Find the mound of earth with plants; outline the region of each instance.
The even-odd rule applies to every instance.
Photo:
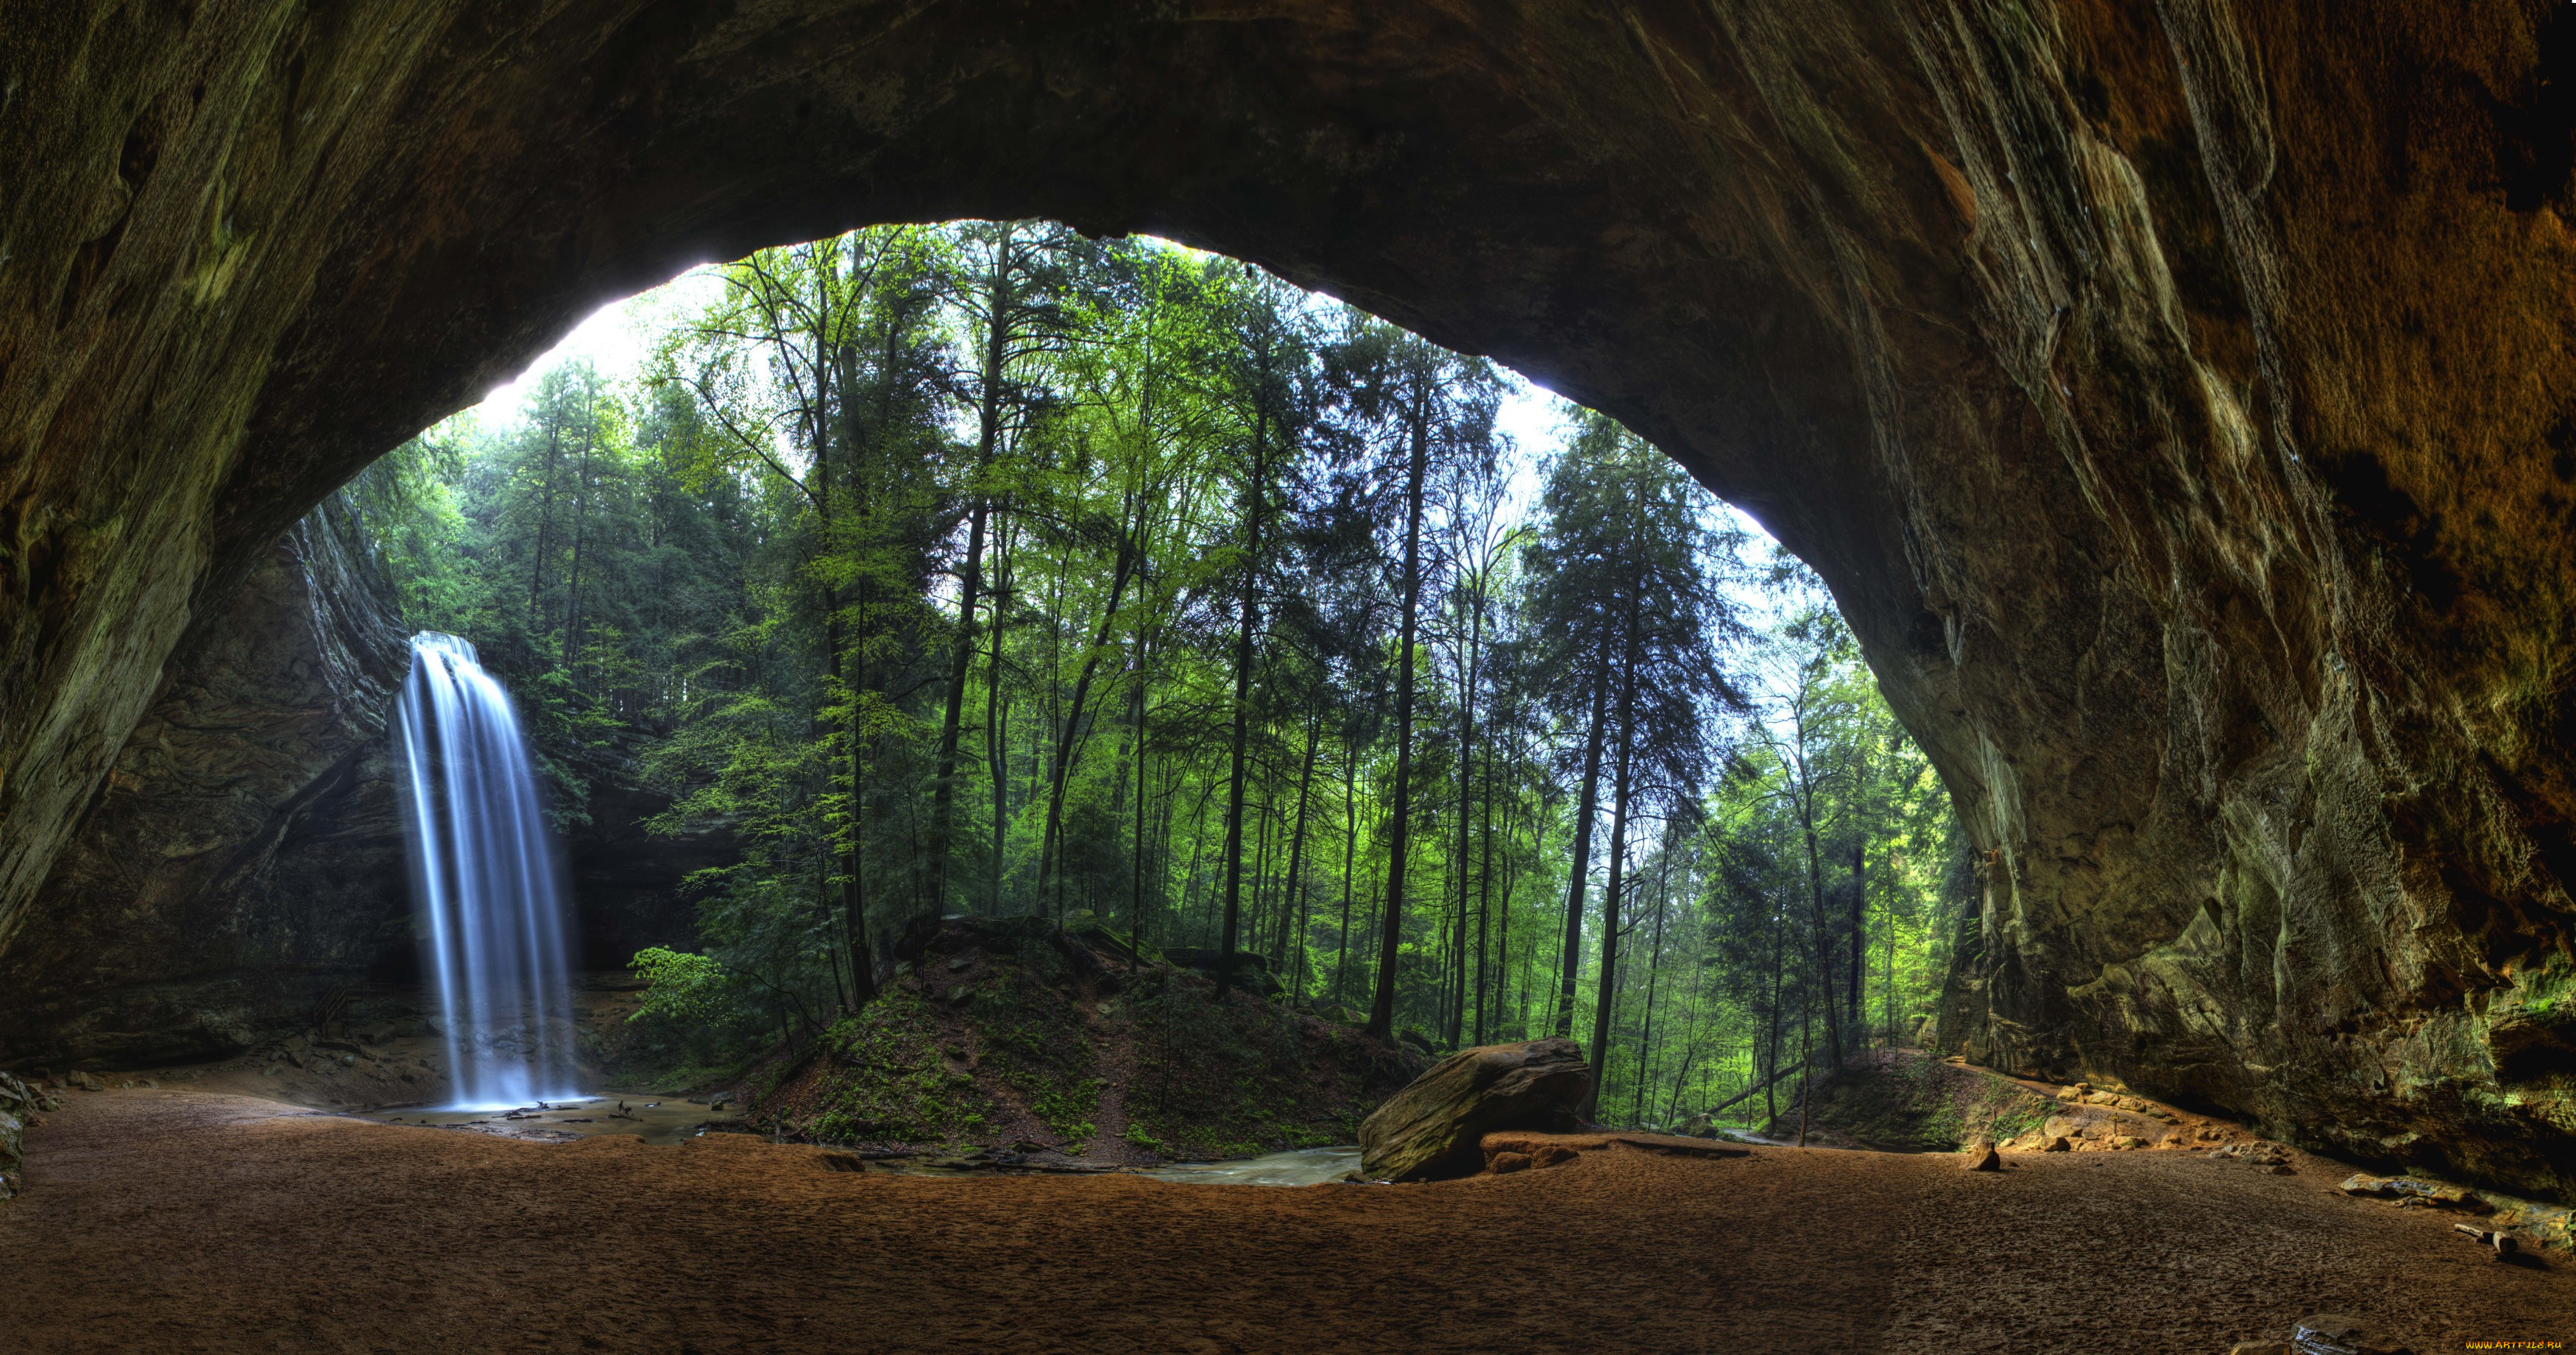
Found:
[[[1220,995],[1213,978],[1091,927],[1067,931],[1039,918],[946,918],[869,1006],[755,1068],[738,1091],[753,1123],[790,1138],[867,1148],[958,1152],[975,1148],[1054,1154],[1098,1164],[1211,1159],[1354,1141],[1361,1117],[1422,1070],[1421,1056],[1257,993],[1249,980]]]
[[[1897,1151],[1952,1151],[1970,1143],[1991,1142],[2009,1151],[2108,1150],[2158,1147],[2209,1147],[2258,1141],[2233,1123],[2193,1115],[2116,1088],[2083,1083],[2051,1088],[1909,1049],[1890,1049],[1851,1061],[1840,1076],[1817,1082],[1804,1120],[1809,1142]],[[1771,1136],[1790,1137],[1800,1132],[1800,1109],[1791,1101],[1767,1128]]]

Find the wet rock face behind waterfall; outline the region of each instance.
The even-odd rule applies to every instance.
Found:
[[[400,771],[385,721],[410,660],[395,598],[336,501],[303,518],[253,571],[233,604],[190,640],[162,694],[121,755],[109,783],[31,908],[30,934],[0,955],[0,1060],[137,1065],[237,1053],[268,1035],[310,1026],[321,1010],[352,992],[406,1009],[427,1000],[415,991],[418,951],[398,792]],[[588,970],[619,970],[639,948],[693,944],[695,913],[679,884],[688,873],[735,860],[728,835],[653,838],[641,822],[668,807],[667,797],[603,776],[565,843]]]
[[[2559,1195],[2576,1188],[2576,1077],[2567,1058],[2576,905],[2576,237],[2569,234],[2576,18],[2530,0],[2390,0],[2361,23],[2334,0],[2043,0],[2028,6],[1921,6],[1845,0],[1473,7],[1403,0],[1256,7],[1059,0],[907,9],[820,0],[741,6],[357,0],[321,16],[279,6],[27,7],[1,56],[13,94],[1,147],[0,592],[0,945],[114,975],[179,932],[121,936],[44,905],[39,887],[77,837],[190,620],[220,609],[278,533],[363,461],[490,387],[596,303],[700,260],[874,220],[1055,214],[1093,231],[1144,229],[1245,255],[1463,348],[1492,354],[1633,424],[1809,559],[1833,588],[1898,711],[1936,760],[1980,849],[1980,903],[1941,1038],[1996,1066],[2116,1077],[2146,1093],[2257,1116],[2272,1134],[2370,1160],[2427,1163]],[[170,822],[136,850],[201,841]]]
[[[410,965],[409,894],[384,716],[408,659],[389,593],[338,506],[328,504],[297,524],[256,567],[233,605],[201,630],[117,761],[109,782],[33,905],[27,933],[0,958],[0,1055],[115,1065],[234,1053],[268,1030],[304,1026],[330,991]]]

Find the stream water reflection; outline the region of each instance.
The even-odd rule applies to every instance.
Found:
[[[1304,1186],[1339,1181],[1361,1169],[1362,1152],[1356,1144],[1285,1151],[1248,1159],[1136,1169],[1137,1174],[1161,1180],[1198,1184],[1230,1184],[1275,1186]]]

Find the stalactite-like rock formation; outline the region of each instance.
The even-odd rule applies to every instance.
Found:
[[[1052,214],[1092,230],[1152,230],[1249,257],[1460,347],[1496,355],[1649,434],[1815,564],[1835,590],[1900,712],[1937,759],[1985,856],[1977,954],[1953,992],[1950,1038],[2002,1065],[2099,1070],[2363,1158],[2431,1160],[2537,1190],[2576,1189],[2569,880],[2576,879],[2576,703],[2569,680],[2576,448],[2569,233],[2576,22],[2537,0],[2389,0],[2366,16],[2322,0],[1896,4],[1851,0],[1496,6],[1405,0],[1264,7],[1205,3],[560,3],[0,0],[0,842],[0,945],[42,945],[27,905],[148,704],[173,646],[295,517],[362,462],[491,384],[592,304],[703,259],[873,220]]]

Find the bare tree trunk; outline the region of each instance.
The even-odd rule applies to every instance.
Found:
[[[1301,914],[1300,878],[1305,841],[1311,781],[1320,741],[1319,717],[1311,717],[1308,723],[1308,736],[1298,784],[1294,825],[1285,887],[1286,903],[1283,913],[1290,919]],[[1285,927],[1274,948],[1273,970],[1283,968],[1286,962]],[[1303,928],[1295,927],[1300,938],[1299,945],[1303,946]]]
[[[1420,541],[1429,453],[1428,374],[1417,374],[1411,425],[1411,452],[1408,469],[1397,700],[1397,763],[1391,810],[1391,841],[1385,911],[1381,929],[1376,984],[1367,1032],[1377,1039],[1391,1041],[1410,841],[1412,749],[1417,628],[1423,574]]]
[[[1631,816],[1633,728],[1640,611],[1639,590],[1632,588],[1627,617],[1614,786],[1617,803],[1613,812],[1608,880],[1605,888],[1601,963],[1597,982],[1595,1022],[1589,1047],[1594,1079],[1581,1112],[1586,1119],[1596,1118],[1601,1091],[1607,1079],[1611,1028],[1615,1011],[1626,828]]]
[[[1488,966],[1488,937],[1491,925],[1491,903],[1493,828],[1493,741],[1488,737],[1482,804],[1483,819],[1481,840],[1482,856],[1478,872],[1478,890],[1476,968],[1476,1014],[1473,1042],[1480,1047],[1487,1042],[1490,1024],[1489,1013],[1494,992]]]
[[[1853,896],[1850,909],[1850,961],[1848,977],[1848,1010],[1845,1029],[1850,1032],[1856,1045],[1865,1044],[1866,1023],[1863,1002],[1866,961],[1866,880],[1864,843],[1856,841],[1852,853]]]
[[[1345,799],[1346,845],[1339,936],[1337,944],[1334,986],[1334,1000],[1337,1006],[1346,1002],[1346,982],[1355,868],[1357,798],[1356,791],[1357,750],[1345,726]]]
[[[1013,303],[1010,266],[1013,227],[1006,222],[1001,229],[986,289],[987,331],[982,364],[978,438],[967,545],[960,575],[959,611],[946,688],[940,737],[934,760],[929,835],[926,847],[927,891],[936,910],[945,911],[956,767],[964,701],[976,643],[976,613],[982,586],[982,561],[990,504],[981,481],[989,471],[999,439],[1002,393]]]
[[[1579,972],[1583,910],[1587,891],[1592,827],[1597,808],[1598,786],[1607,722],[1607,706],[1611,677],[1607,637],[1595,681],[1579,806],[1573,830],[1572,854],[1563,951],[1553,1022],[1556,1038],[1572,1038]]]
[[[987,905],[990,916],[1001,916],[1006,867],[1009,785],[1008,702],[1003,698],[1005,613],[1004,604],[1010,593],[1010,540],[1006,525],[997,534],[997,587],[992,600],[993,614],[987,668],[988,684],[986,730],[987,755],[993,800],[992,835]]]
[[[1661,963],[1669,868],[1673,847],[1668,830],[1662,843],[1657,873],[1655,925],[1649,951],[1649,980],[1645,994],[1644,1017],[1639,1046],[1639,1066],[1632,1120],[1642,1122],[1651,1061],[1656,999]]]
[[[1131,947],[1142,948],[1144,932],[1143,926],[1145,889],[1144,865],[1148,791],[1147,724],[1148,707],[1143,636],[1137,638],[1131,722],[1134,730],[1137,791],[1131,840],[1131,906],[1129,919]]]
[[[1038,890],[1040,915],[1048,914],[1047,886],[1055,871],[1054,855],[1058,844],[1065,788],[1077,738],[1102,650],[1107,644],[1125,589],[1133,575],[1139,548],[1136,529],[1123,533],[1109,596],[1094,641],[1085,656],[1061,730],[1050,777],[1049,799],[1040,854]]]

